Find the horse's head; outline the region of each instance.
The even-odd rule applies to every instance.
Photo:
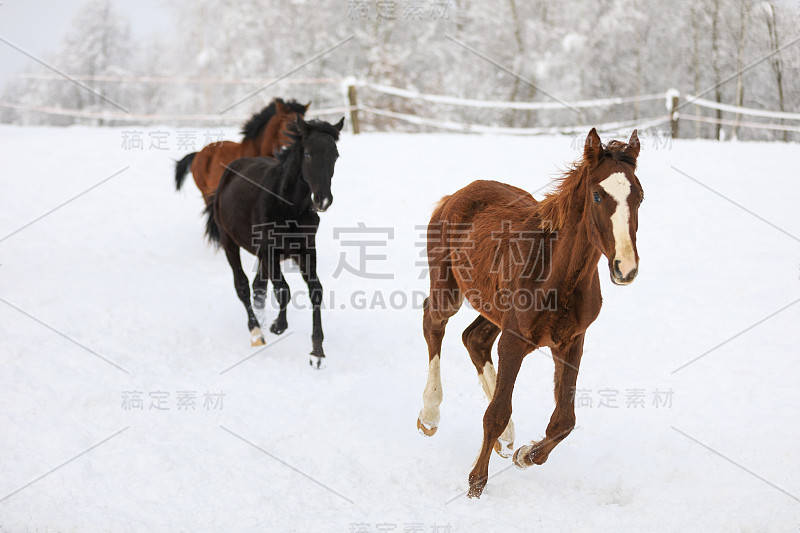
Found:
[[[636,130],[632,134],[627,144],[616,140],[603,145],[595,129],[591,129],[586,140],[584,150],[584,164],[589,165],[588,186],[586,191],[587,219],[589,239],[607,258],[612,282],[618,285],[626,285],[632,283],[637,274],[639,261],[636,245],[636,234],[638,227],[638,209],[644,197],[643,190],[635,172],[640,145]]]
[[[332,203],[331,183],[334,172],[335,163],[339,155],[336,145],[341,130],[344,124],[344,118],[332,125],[324,121],[314,120],[307,122],[302,118],[298,116],[295,125],[302,140],[303,152],[302,176],[311,189],[313,206],[317,211],[324,212]]]
[[[295,123],[299,117],[303,117],[310,106],[311,102],[305,105],[292,100],[285,102],[276,98],[275,105],[275,115],[271,122],[276,125],[278,136],[278,148],[288,146],[292,142],[289,134],[291,124]],[[265,142],[269,141],[265,137]]]

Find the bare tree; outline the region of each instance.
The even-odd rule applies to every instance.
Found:
[[[720,62],[720,39],[719,30],[721,14],[720,5],[720,0],[713,0],[711,18],[711,60],[714,77],[714,87],[715,99],[717,103],[722,103]],[[715,139],[721,139],[722,129],[721,121],[722,119],[722,110],[716,109],[716,117],[718,121],[715,127]]]
[[[703,2],[692,3],[691,14],[692,40],[693,94],[696,95],[700,92],[700,75],[701,71],[700,58],[700,43],[704,25],[702,23],[705,15]],[[698,119],[695,122],[695,138],[700,137],[701,124]],[[700,109],[698,105],[694,105],[695,116],[699,119],[700,113]]]
[[[768,0],[762,3],[765,23],[768,31],[768,36],[770,48],[772,52],[777,52],[780,47],[774,1]],[[783,80],[783,68],[780,55],[775,53],[770,61],[770,64],[775,77],[775,81],[778,97],[778,103],[780,111],[785,111]],[[782,141],[788,141],[788,132],[783,130]],[[785,123],[782,118],[781,124]]]
[[[746,41],[747,29],[747,22],[749,18],[750,8],[750,0],[740,0],[739,28],[738,37],[737,58],[736,65],[737,69],[735,105],[741,107],[743,106],[744,96],[743,68],[744,64],[744,53]],[[737,113],[735,116],[735,124],[732,131],[733,139],[738,137],[739,123],[741,115]]]

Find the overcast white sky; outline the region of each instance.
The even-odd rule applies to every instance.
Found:
[[[40,59],[57,50],[63,37],[84,0],[0,0],[0,37]],[[144,37],[152,32],[166,30],[174,13],[165,0],[112,0],[118,9],[129,18],[133,37]],[[29,70],[37,63],[0,40],[0,88],[10,75]]]

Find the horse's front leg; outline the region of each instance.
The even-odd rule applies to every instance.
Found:
[[[555,366],[555,407],[546,431],[546,436],[543,440],[520,447],[515,453],[513,460],[517,467],[526,468],[535,464],[540,465],[544,463],[555,446],[570,434],[575,425],[574,398],[575,389],[582,352],[585,333],[573,340],[570,344],[559,349],[552,349]]]
[[[311,366],[317,369],[323,368],[325,355],[322,344],[324,337],[321,321],[321,305],[323,298],[323,290],[322,285],[317,276],[317,264],[316,251],[313,241],[304,254],[300,256],[298,261],[305,283],[306,281],[313,310],[312,349],[309,362]]]
[[[495,391],[483,418],[484,437],[481,450],[474,466],[469,476],[469,497],[480,497],[488,479],[488,467],[491,453],[498,438],[504,431],[508,425],[512,410],[512,397],[514,385],[524,357],[536,347],[517,333],[509,330],[504,330],[501,334],[498,344],[498,371]]]

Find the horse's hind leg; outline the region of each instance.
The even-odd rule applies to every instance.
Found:
[[[263,272],[264,264],[259,258],[258,262],[256,274],[252,284],[253,294],[253,308],[257,317],[263,319],[266,303],[268,278],[264,271]]]
[[[289,286],[284,277],[280,265],[280,261],[273,249],[269,249],[258,261],[257,274],[253,282],[253,306],[256,313],[261,322],[266,323],[265,307],[268,281],[272,282],[274,294],[279,305],[279,314],[270,327],[270,331],[275,334],[281,334],[287,329],[288,325],[286,317],[286,311],[291,295]]]
[[[483,418],[484,437],[480,453],[469,476],[469,497],[479,497],[488,479],[488,469],[491,452],[497,440],[507,427],[511,417],[513,388],[524,357],[536,347],[512,330],[506,330],[501,334],[498,344],[498,372],[496,389]]]
[[[491,356],[491,350],[494,342],[500,332],[500,328],[484,317],[479,315],[463,332],[462,339],[477,370],[480,383],[489,401],[492,401],[496,387],[496,373]],[[513,422],[509,418],[509,423],[494,445],[494,449],[500,456],[505,458],[510,457],[513,452],[515,435]]]
[[[264,262],[259,259],[258,262],[258,267],[256,271],[256,276],[253,282],[253,308],[258,312],[263,311],[267,304],[267,284],[270,280],[264,272]]]
[[[423,395],[423,406],[417,421],[417,427],[421,433],[427,436],[432,436],[438,428],[440,417],[439,407],[442,401],[442,389],[440,371],[440,362],[441,346],[447,322],[458,310],[462,302],[463,298],[457,285],[453,282],[442,286],[442,288],[436,288],[432,285],[430,296],[424,300],[423,323],[423,331],[428,348],[429,362],[429,369],[427,382]]]
[[[272,282],[274,293],[279,305],[279,314],[270,327],[270,331],[277,335],[281,334],[287,329],[288,325],[287,318],[287,307],[291,297],[290,289],[288,284],[285,279],[280,267],[280,262],[276,261],[270,270],[270,278]]]
[[[220,243],[225,251],[227,259],[233,272],[234,280],[234,284],[239,298],[244,305],[248,315],[248,328],[251,334],[251,345],[256,346],[265,344],[264,338],[250,302],[250,289],[247,277],[242,267],[239,248],[224,232],[221,236]]]

